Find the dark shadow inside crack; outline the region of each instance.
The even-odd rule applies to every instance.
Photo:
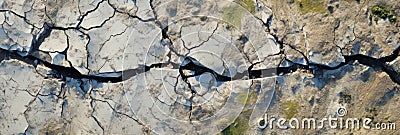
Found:
[[[82,74],[73,67],[67,67],[53,64],[30,55],[23,56],[18,53],[19,52],[0,49],[1,54],[8,59],[16,59],[27,63],[36,67],[37,64],[41,64],[55,71],[55,75],[51,75],[48,77],[59,78],[63,80],[67,77],[78,79],[83,79],[83,78],[95,80],[99,82],[108,82],[115,83],[124,81],[139,74],[146,72],[153,68],[162,68],[171,67],[174,69],[179,69],[181,77],[185,80],[190,77],[194,77],[207,72],[213,75],[217,82],[224,82],[242,79],[253,79],[278,76],[282,76],[299,70],[311,70],[311,73],[316,73],[316,71],[323,70],[329,71],[338,69],[355,61],[357,61],[361,64],[372,67],[374,70],[386,72],[395,83],[400,84],[400,73],[385,63],[393,61],[397,58],[400,49],[398,47],[391,55],[377,59],[367,56],[359,54],[358,55],[344,56],[345,61],[333,67],[316,63],[309,63],[309,65],[294,63],[291,66],[262,69],[258,69],[256,70],[252,69],[254,65],[250,66],[246,72],[238,73],[234,76],[226,76],[219,74],[215,71],[205,66],[192,57],[187,57],[179,64],[170,62],[166,63],[155,63],[148,66],[146,64],[135,69],[129,69],[121,71],[106,73],[102,73],[91,75]],[[185,74],[183,70],[188,70],[192,72],[192,74]]]

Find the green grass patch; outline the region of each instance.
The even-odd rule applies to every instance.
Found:
[[[240,5],[231,5],[223,9],[223,13],[222,18],[223,20],[228,22],[232,26],[236,27],[238,29],[242,28],[241,27],[241,23],[243,16],[244,13],[248,11],[248,12],[253,13],[255,12],[255,2],[252,0],[235,0],[236,3]]]
[[[296,0],[296,5],[300,10],[302,14],[311,13],[311,12],[322,13],[327,13],[327,9],[323,7],[324,1],[322,0]]]
[[[293,118],[293,116],[297,114],[300,108],[300,107],[299,103],[293,100],[289,100],[282,103],[282,108],[281,108],[283,113],[284,113],[287,119],[289,119]]]
[[[245,133],[249,128],[249,123],[248,125],[249,118],[252,112],[252,109],[244,109],[246,110],[242,111],[238,118],[235,121],[235,122],[221,132],[222,135],[241,135],[245,134]]]
[[[381,18],[382,19],[388,19],[390,22],[395,23],[397,21],[397,17],[392,13],[390,11],[386,6],[381,5],[377,5],[373,7],[372,7],[371,11],[374,16],[377,17]]]
[[[349,90],[345,90],[345,91],[339,93],[339,103],[341,104],[350,103],[351,101],[351,95]]]
[[[376,5],[378,6],[374,6],[372,9],[372,13],[378,17],[383,18],[383,19],[387,18],[390,13],[390,12],[387,8],[387,7],[380,5]]]
[[[235,0],[235,2],[242,6],[244,8],[251,13],[254,13],[255,11],[255,2],[252,0]]]
[[[241,104],[246,105],[255,104],[258,98],[256,93],[254,92],[246,93],[248,92],[241,92],[240,94],[239,92],[236,98],[236,101]]]
[[[244,11],[244,9],[237,5],[230,5],[232,6],[225,7],[223,11],[223,15],[222,18],[225,22],[226,21],[232,25],[239,29],[241,25],[241,22]]]
[[[238,95],[236,97],[236,101],[241,104],[246,104],[248,98],[248,94],[245,92],[240,92],[242,93],[238,93]]]
[[[249,128],[249,119],[253,110],[252,108],[246,108],[248,109],[244,109],[240,114],[239,117],[235,119],[234,123],[229,126],[220,133],[223,135],[241,135],[245,133]],[[254,92],[246,93],[248,92],[241,92],[236,96],[236,100],[238,103],[246,105],[255,104],[258,98],[256,93]]]

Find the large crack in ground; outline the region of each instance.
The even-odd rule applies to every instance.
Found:
[[[6,54],[10,59],[16,59],[27,63],[36,66],[36,63],[41,64],[57,72],[54,76],[60,77],[60,79],[65,80],[66,77],[77,79],[90,79],[95,80],[99,82],[113,82],[111,83],[121,82],[137,75],[148,71],[153,68],[164,68],[172,65],[173,69],[178,69],[180,72],[180,76],[185,80],[190,77],[197,76],[207,72],[212,73],[217,80],[217,81],[224,82],[240,79],[246,77],[250,79],[263,78],[267,77],[280,76],[288,74],[294,72],[298,70],[306,70],[312,73],[316,70],[334,70],[342,67],[352,62],[357,61],[360,63],[371,67],[378,71],[381,70],[389,75],[393,82],[400,84],[400,73],[386,63],[394,61],[400,54],[400,47],[399,47],[393,51],[391,55],[380,58],[375,58],[367,56],[361,54],[353,55],[344,55],[345,61],[333,67],[326,65],[315,63],[310,63],[307,65],[296,63],[293,62],[291,66],[285,67],[270,68],[266,69],[261,69],[253,70],[251,65],[246,73],[241,73],[234,76],[227,76],[221,75],[209,68],[203,65],[195,59],[191,57],[186,57],[182,64],[174,63],[157,63],[123,71],[113,72],[119,74],[116,76],[102,76],[102,74],[112,74],[110,73],[100,73],[96,75],[89,75],[81,73],[73,67],[67,67],[53,64],[30,55],[26,56],[22,56],[16,52],[11,52],[4,49],[0,49],[0,53]],[[188,70],[193,71],[194,74],[190,75],[185,75],[182,70]]]

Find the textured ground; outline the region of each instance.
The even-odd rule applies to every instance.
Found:
[[[65,1],[51,0],[2,0],[0,6],[0,134],[153,134],[334,134],[400,134],[399,130],[335,129],[324,128],[312,129],[260,129],[258,124],[265,113],[270,116],[288,118],[294,117],[299,118],[308,117],[321,118],[331,115],[337,117],[337,108],[344,107],[348,110],[346,117],[371,118],[374,122],[388,122],[400,124],[399,118],[400,64],[400,27],[398,19],[393,21],[393,16],[400,16],[400,4],[395,0],[254,0],[164,0],[69,0]],[[375,5],[382,5],[389,11],[392,18],[382,18],[372,12]]]

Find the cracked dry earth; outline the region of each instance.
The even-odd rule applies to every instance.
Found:
[[[305,117],[322,118],[329,115],[335,116],[337,107],[347,107],[348,117],[370,117],[375,122],[388,122],[399,123],[399,105],[400,65],[398,56],[400,55],[400,39],[398,22],[390,22],[386,19],[375,19],[371,12],[371,7],[381,4],[388,5],[396,15],[400,6],[396,0],[381,1],[365,0],[354,1],[348,0],[327,0],[319,3],[324,9],[320,11],[309,10],[305,13],[298,4],[301,0],[262,0],[250,1],[251,5],[244,5],[243,0],[234,1],[194,0],[149,0],[69,0],[65,1],[45,0],[1,0],[0,19],[0,134],[195,134],[347,134],[353,132],[357,134],[399,134],[399,130],[346,130],[322,128],[314,129],[258,129],[259,120],[265,113],[277,117],[286,117],[290,115],[298,118]],[[292,103],[295,109],[293,114],[285,113],[287,103]],[[350,98],[343,101],[343,93]]]

